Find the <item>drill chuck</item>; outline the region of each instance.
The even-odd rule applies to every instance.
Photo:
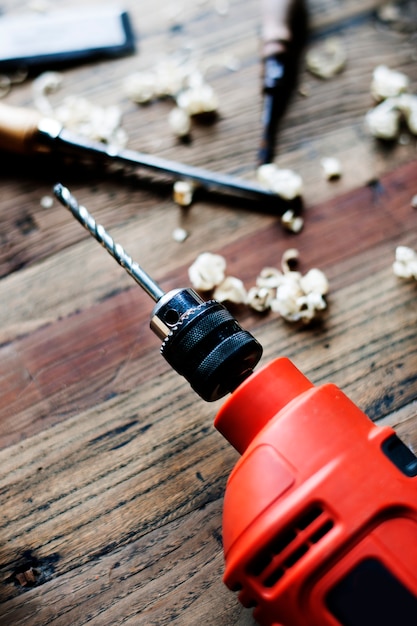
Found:
[[[155,305],[151,320],[151,328],[162,340],[161,353],[174,370],[186,378],[195,392],[207,401],[214,401],[235,390],[252,372],[262,355],[262,347],[254,337],[240,326],[236,320],[224,306],[215,300],[203,301],[197,293],[190,288],[169,292]]]

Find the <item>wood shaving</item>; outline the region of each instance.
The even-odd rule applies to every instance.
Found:
[[[340,178],[342,173],[342,170],[340,162],[337,158],[333,157],[325,157],[321,159],[321,164],[326,180],[334,180]]]
[[[190,134],[191,128],[191,121],[189,113],[183,109],[179,107],[175,107],[169,114],[168,119],[169,124],[174,134],[178,137],[186,137]]]
[[[155,97],[157,92],[156,85],[156,79],[154,74],[150,72],[136,72],[129,75],[123,82],[123,88],[124,92],[129,99],[136,103],[143,104],[150,102]]]
[[[324,296],[328,293],[328,284],[327,279],[322,271],[316,268],[312,268],[304,277],[300,272],[288,271],[283,276],[283,281],[277,290],[275,296],[271,302],[271,309],[275,312],[279,313],[286,321],[309,323],[320,315],[327,307],[327,303]]]
[[[391,140],[400,138],[400,133],[401,123],[404,122],[412,134],[417,135],[417,96],[405,93],[398,96],[387,98],[375,107],[367,112],[365,119],[369,130],[372,135],[378,138]]]
[[[382,21],[387,22],[393,22],[399,19],[400,15],[399,7],[391,2],[389,2],[382,5],[377,11],[378,16]]]
[[[271,163],[261,165],[257,169],[257,178],[260,184],[285,199],[290,200],[294,199],[302,195],[303,189],[303,182],[301,176],[292,170],[278,167],[275,163]]]
[[[282,272],[273,268],[263,268],[257,280],[258,293],[253,289],[248,292],[252,298],[247,300],[249,305],[256,310],[265,310],[269,308],[280,315],[287,321],[309,323],[320,315],[327,307],[326,296],[329,290],[329,284],[327,278],[323,272],[317,268],[312,268],[304,275],[300,272],[293,269],[299,259],[299,254],[297,249],[292,248],[285,251],[281,261]]]
[[[275,163],[267,163],[259,166],[256,171],[257,181],[264,187],[286,200],[290,201],[302,196],[303,190],[303,182],[301,176],[293,170],[278,167]],[[281,216],[281,223],[283,227],[292,232],[297,233],[301,231],[304,225],[304,220],[291,209],[290,209]]]
[[[271,267],[264,267],[261,271],[256,280],[256,286],[262,289],[263,288],[272,289],[276,288],[281,284],[282,280],[282,273],[279,269]]]
[[[45,209],[50,208],[53,206],[53,199],[51,196],[47,195],[46,195],[41,198],[40,203],[41,207]]]
[[[32,83],[32,92],[35,105],[40,112],[46,116],[53,116],[53,108],[48,96],[53,93],[59,90],[62,84],[63,78],[61,73],[51,71],[47,71],[40,74]]]
[[[395,251],[395,260],[393,264],[393,271],[396,276],[406,279],[413,279],[417,280],[417,252],[411,248],[406,246],[398,246]]]
[[[378,19],[389,26],[391,32],[392,30],[403,33],[415,33],[416,27],[416,21],[415,0],[405,0],[401,1],[385,2],[377,10]]]
[[[172,234],[172,236],[173,240],[179,243],[182,243],[188,238],[189,234],[187,230],[183,228],[179,227],[175,228]]]
[[[188,272],[191,283],[194,288],[201,291],[210,291],[222,283],[225,278],[226,260],[221,255],[205,252],[200,254],[189,268]]]
[[[311,73],[323,79],[328,79],[333,77],[345,68],[347,57],[344,45],[340,38],[335,37],[331,37],[311,48],[306,55],[306,61],[307,67]]]
[[[417,95],[408,94],[404,93],[399,96],[396,100],[396,105],[402,114],[410,132],[415,135],[417,135]]]
[[[258,312],[263,312],[268,311],[271,307],[271,303],[274,297],[274,293],[273,289],[266,287],[256,286],[249,289],[247,296],[247,303],[249,307]]]
[[[218,99],[213,89],[209,84],[202,84],[190,87],[179,93],[176,99],[177,106],[184,111],[190,116],[195,116],[207,113],[214,113],[218,107]]]
[[[410,80],[404,73],[391,69],[384,65],[379,65],[374,70],[370,89],[372,95],[377,102],[384,100],[387,98],[397,96],[408,91]]]
[[[302,217],[295,214],[295,213],[292,209],[288,209],[281,217],[281,223],[283,227],[291,232],[296,233],[300,232],[304,225],[304,221]]]
[[[175,98],[179,92],[189,84],[190,77],[198,70],[195,64],[182,59],[170,58],[166,58],[159,61],[151,72],[155,75],[156,93],[157,97],[161,98],[170,97]]]
[[[315,293],[323,296],[327,294],[329,289],[329,284],[327,278],[324,273],[320,270],[316,268],[311,268],[305,275],[300,277],[300,286],[305,294]]]
[[[299,258],[299,251],[295,248],[290,248],[283,252],[281,263],[282,271],[285,273],[290,271],[294,271],[298,264]]]
[[[12,73],[4,74],[0,74],[0,98],[5,97],[10,91],[14,85],[19,84],[23,82],[27,79],[28,71],[21,69]]]
[[[193,184],[187,181],[175,181],[173,188],[173,198],[176,203],[177,204],[184,207],[191,205],[193,197],[193,192],[194,188]]]
[[[393,99],[389,99],[384,101],[373,109],[369,110],[366,115],[365,121],[370,132],[374,137],[382,139],[391,140],[397,138],[399,134],[401,114],[400,113],[396,106],[396,101]]]
[[[247,299],[247,293],[243,283],[240,279],[232,276],[228,276],[214,289],[213,297],[220,302],[229,302],[237,304],[245,303]]]
[[[409,78],[403,73],[390,69],[385,66],[378,66],[374,71],[371,86],[371,93],[379,103],[366,113],[365,121],[370,133],[377,138],[388,140],[399,140],[403,145],[406,141],[406,135],[400,131],[404,125],[412,135],[417,135],[417,96],[407,92],[410,85]]]

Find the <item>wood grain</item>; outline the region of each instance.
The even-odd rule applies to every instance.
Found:
[[[188,268],[199,252],[210,250],[226,257],[228,274],[238,276],[250,288],[263,266],[278,266],[285,248],[298,247],[301,272],[315,266],[325,270],[330,282],[327,314],[319,323],[303,328],[286,323],[275,314],[259,315],[242,306],[231,310],[264,346],[263,363],[286,354],[316,384],[333,381],[377,423],[390,424],[413,450],[417,451],[417,415],[416,282],[398,279],[391,270],[396,245],[416,247],[416,212],[410,203],[417,190],[416,138],[406,133],[390,147],[374,141],[365,130],[364,114],[373,105],[369,89],[373,68],[381,62],[407,73],[415,93],[417,80],[414,34],[380,22],[377,0],[309,0],[310,32],[307,48],[335,33],[346,46],[348,60],[345,70],[328,82],[311,76],[302,62],[297,91],[280,126],[276,163],[299,171],[304,181],[304,229],[298,236],[283,231],[278,218],[240,205],[204,198],[185,211],[173,204],[170,184],[156,186],[144,172],[109,173],[91,164],[3,156],[0,172],[0,454],[0,625],[61,626],[91,624],[252,626],[254,620],[222,583],[221,511],[226,480],[239,456],[211,425],[221,402],[204,404],[159,355],[159,341],[148,328],[153,302],[57,202],[45,209],[40,201],[60,179],[165,290],[189,285]],[[258,4],[255,0],[231,0],[228,15],[219,15],[213,3],[185,3],[174,28],[168,4],[158,0],[149,5],[125,1],[138,30],[138,52],[133,56],[65,69],[62,89],[51,97],[55,103],[74,93],[103,105],[119,104],[131,148],[253,179],[261,115]],[[168,129],[167,116],[173,103],[158,100],[143,108],[128,101],[121,89],[122,79],[134,70],[148,68],[181,49],[191,50],[199,62],[208,64],[207,77],[220,97],[220,117],[211,125],[194,125],[190,144],[178,143]],[[14,87],[4,102],[21,106],[33,106],[32,79]],[[344,169],[340,181],[325,182],[320,166],[322,156],[338,156]],[[191,235],[181,246],[171,238],[176,225],[185,225]],[[27,4],[5,0],[1,9],[20,12]],[[61,5],[82,6],[81,0],[71,0]],[[227,65],[231,58],[239,62],[233,72]]]

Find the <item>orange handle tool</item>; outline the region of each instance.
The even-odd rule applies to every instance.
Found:
[[[417,458],[389,426],[378,427],[333,384],[316,387],[285,357],[274,361],[253,374],[234,391],[216,416],[215,426],[242,455],[229,478],[225,496],[223,519],[223,535],[226,566],[224,580],[229,588],[239,592],[239,599],[245,607],[254,606],[254,618],[263,626],[413,626],[417,623]]]

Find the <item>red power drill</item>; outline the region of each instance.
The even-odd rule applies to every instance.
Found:
[[[213,300],[205,302],[192,289],[179,289],[166,293],[143,271],[60,183],[54,189],[55,195],[156,302],[151,319],[151,328],[162,340],[161,352],[171,366],[188,380],[195,391],[206,401],[212,401],[232,392],[215,419],[215,426],[242,455],[229,478],[224,501],[223,534],[226,568],[224,580],[229,588],[239,592],[239,599],[245,607],[254,606],[254,618],[263,626],[417,626],[417,458],[390,427],[378,427],[333,384],[316,387],[286,358],[278,359],[254,373],[253,369],[262,357],[262,347],[250,333],[243,329],[224,306]]]
[[[254,616],[259,623],[270,626],[405,626],[417,625],[417,459],[390,427],[378,427],[334,385],[314,386],[287,358],[274,361],[247,379],[231,396],[216,417],[215,426],[242,455],[229,479],[224,502],[223,537],[226,562],[225,584],[233,590],[240,590],[239,599],[245,607],[255,606]]]

